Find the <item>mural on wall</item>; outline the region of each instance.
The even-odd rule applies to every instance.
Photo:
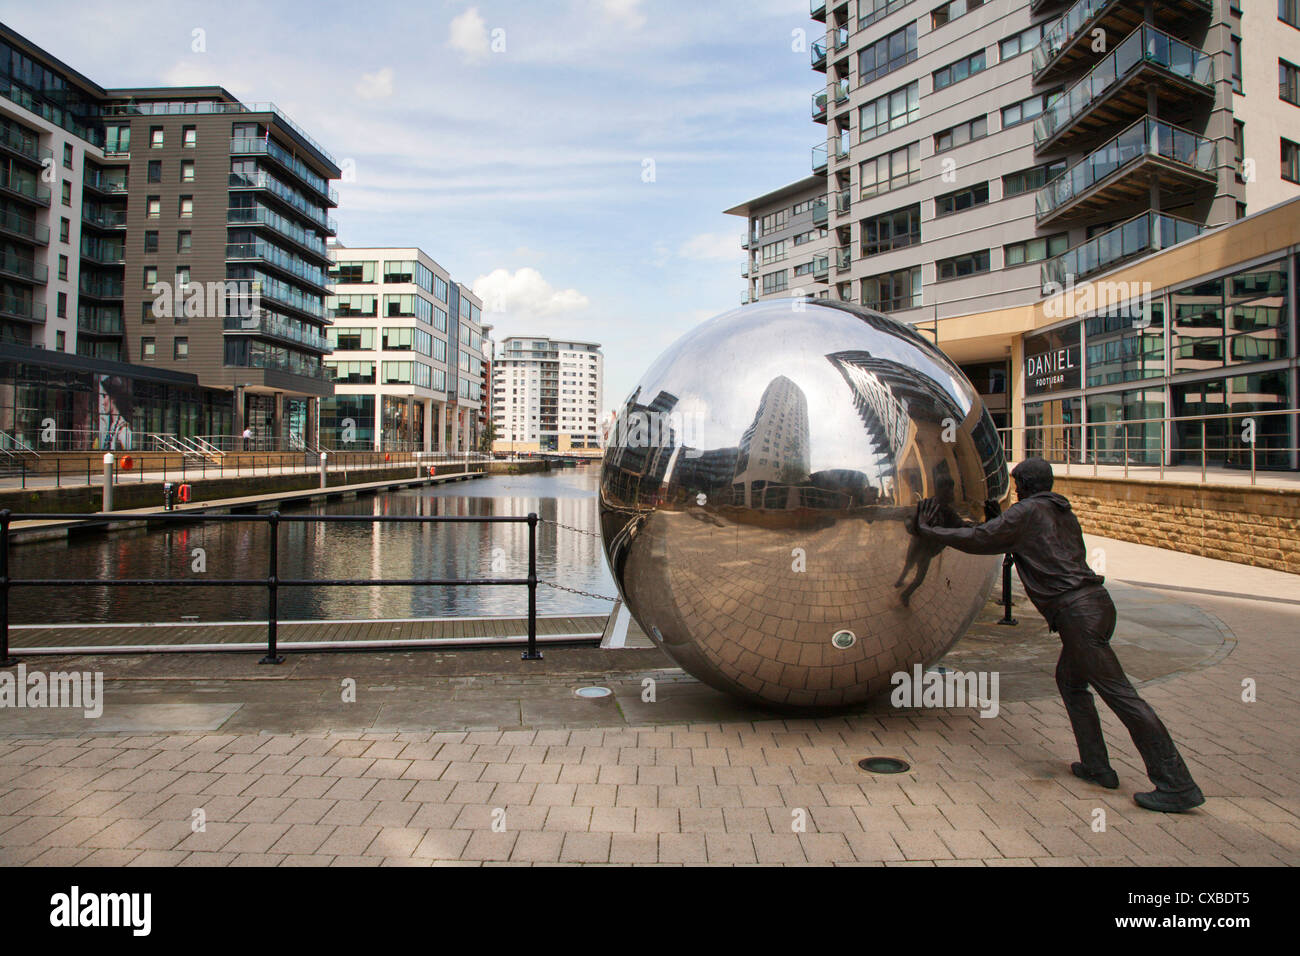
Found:
[[[130,380],[120,376],[97,375],[98,415],[98,428],[100,448],[107,450],[130,450],[132,446],[131,420],[134,407],[134,399]]]

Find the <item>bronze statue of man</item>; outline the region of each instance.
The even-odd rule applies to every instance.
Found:
[[[918,505],[916,532],[928,540],[971,554],[1011,553],[1027,595],[1063,643],[1055,677],[1072,725],[1081,760],[1070,767],[1074,775],[1112,790],[1118,787],[1118,776],[1111,767],[1090,685],[1124,723],[1141,755],[1155,791],[1135,793],[1135,803],[1149,810],[1181,813],[1204,803],[1204,798],[1161,720],[1131,685],[1109,643],[1116,625],[1116,610],[1102,580],[1086,563],[1086,550],[1080,527],[1067,499],[1051,491],[1054,479],[1050,464],[1040,458],[1028,458],[1012,470],[1018,501],[1002,514],[983,523],[962,528],[941,527],[942,504],[929,498]]]

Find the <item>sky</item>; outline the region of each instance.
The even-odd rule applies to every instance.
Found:
[[[104,87],[220,84],[247,103],[272,101],[346,167],[337,213],[340,243],[353,246],[418,246],[483,297],[494,338],[539,334],[601,343],[606,367],[603,411],[620,404],[662,350],[687,330],[741,302],[744,221],[721,211],[810,174],[810,149],[825,131],[810,119],[810,97],[822,78],[810,69],[808,46],[825,28],[808,18],[809,0],[428,0],[421,2],[158,2],[59,0],[57,17],[48,4],[0,0],[2,22]]]

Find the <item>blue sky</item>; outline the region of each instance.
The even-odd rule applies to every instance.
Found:
[[[356,173],[340,185],[339,240],[348,245],[419,246],[484,297],[495,336],[536,333],[600,341],[606,354],[605,409],[620,403],[662,348],[704,319],[740,304],[743,221],[721,210],[809,174],[809,149],[825,130],[810,121],[809,100],[821,77],[810,69],[807,44],[824,29],[808,18],[808,0],[473,0],[425,0],[421,3],[59,2],[57,17],[46,4],[5,4],[4,22],[103,86],[220,84],[247,102],[272,101]]]

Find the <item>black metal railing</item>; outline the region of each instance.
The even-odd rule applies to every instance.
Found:
[[[379,585],[406,587],[471,587],[498,586],[527,588],[528,646],[521,656],[525,661],[543,658],[537,647],[536,596],[538,583],[536,557],[537,514],[501,516],[288,515],[276,511],[254,515],[209,514],[198,512],[166,512],[131,515],[132,520],[155,522],[247,522],[268,524],[268,564],[266,577],[212,579],[200,578],[117,578],[65,579],[11,578],[10,530],[15,521],[121,521],[123,515],[110,513],[70,516],[61,514],[17,513],[0,509],[0,667],[17,663],[9,654],[9,609],[11,588],[20,587],[265,587],[267,595],[267,648],[261,664],[278,664],[284,660],[278,652],[278,589],[289,587],[371,587]],[[283,579],[279,577],[279,531],[281,523],[345,523],[349,522],[438,524],[447,523],[492,524],[526,524],[528,528],[528,576],[521,578],[443,578]]]

